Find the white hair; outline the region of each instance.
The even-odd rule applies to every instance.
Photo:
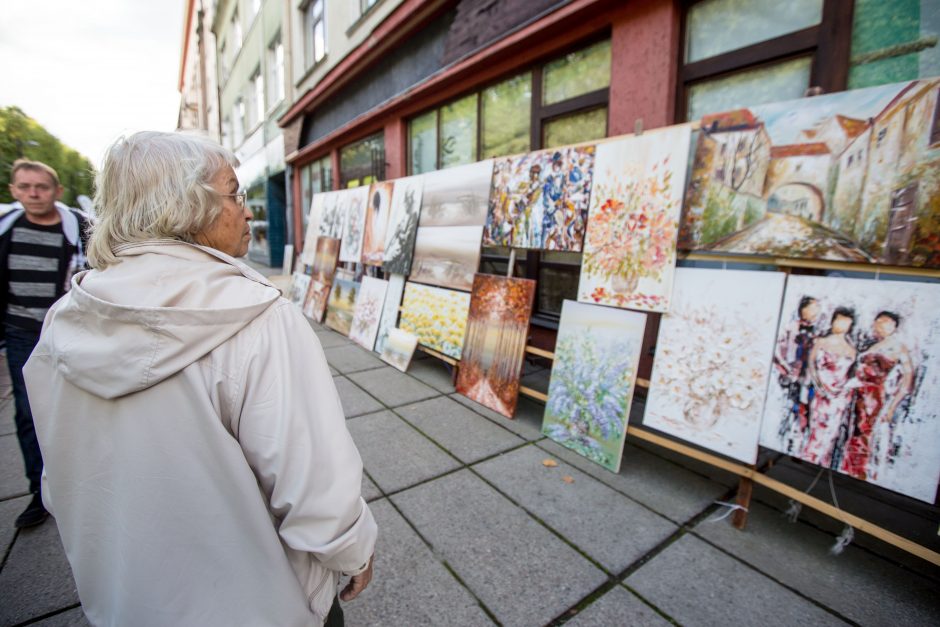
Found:
[[[156,239],[174,239],[192,242],[195,236],[212,223],[221,211],[222,199],[208,183],[225,166],[235,167],[239,163],[232,153],[210,139],[193,134],[154,132],[145,131],[119,138],[108,150],[97,178],[94,202],[96,218],[88,245],[87,258],[92,268],[101,269],[118,262],[114,253],[115,247],[123,244]]]

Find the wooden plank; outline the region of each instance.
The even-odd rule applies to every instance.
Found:
[[[553,352],[543,350],[536,347],[530,345],[526,345],[525,350],[527,352],[550,360],[554,360],[555,356]]]
[[[893,266],[877,264],[798,259],[751,255],[696,253],[680,253],[678,258],[682,260],[697,261],[709,261],[721,263],[744,263],[773,265],[783,268],[800,268],[826,270],[853,271],[859,272],[940,278],[940,269]]]
[[[451,357],[427,347],[422,345],[418,345],[417,348],[422,351],[432,356],[453,366],[456,366],[459,362],[459,360],[456,360]]]
[[[736,509],[733,513],[731,518],[733,526],[737,529],[742,530],[745,528],[748,518],[748,511],[750,507],[750,503],[753,490],[753,482],[750,478],[740,477],[735,503],[745,509]]]
[[[543,402],[546,402],[548,399],[547,395],[543,393],[528,387],[520,385],[519,389],[519,393]]]

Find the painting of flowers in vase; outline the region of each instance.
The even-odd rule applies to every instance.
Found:
[[[668,312],[676,259],[676,242],[685,184],[685,173],[691,133],[689,125],[682,125],[598,145],[593,187],[578,294],[579,301],[657,312]]]
[[[774,336],[784,287],[785,273],[679,268],[676,273],[671,311],[662,317],[643,424],[678,437],[688,442],[747,463],[754,463],[757,457],[762,411],[774,344]]]
[[[647,314],[564,300],[560,321],[542,431],[548,437],[616,473],[620,466]]]

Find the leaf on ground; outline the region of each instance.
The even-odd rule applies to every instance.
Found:
[[[574,483],[574,478],[568,475],[566,475],[562,477],[562,479],[566,484],[570,484]]]
[[[558,464],[555,460],[548,458],[547,458],[542,461],[543,466],[551,468],[559,466],[558,465]]]

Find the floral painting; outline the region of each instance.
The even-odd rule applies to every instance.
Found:
[[[933,504],[940,470],[940,368],[940,284],[808,276],[789,277],[773,355],[773,375],[768,385],[760,444],[829,469]]]
[[[364,348],[371,351],[374,346],[388,286],[388,281],[368,276],[364,276],[362,280],[357,298],[350,330],[349,338]]]
[[[387,340],[384,345],[380,355],[382,360],[403,372],[406,372],[417,346],[417,337],[411,333],[397,328],[392,328],[389,332]]]
[[[322,209],[320,213],[319,228],[319,235],[332,238],[341,239],[345,223],[347,205],[343,200],[346,191],[332,191],[317,195],[322,197]]]
[[[513,417],[516,406],[519,384],[535,290],[535,280],[477,274],[474,280],[464,347],[456,384],[457,392],[509,418]]]
[[[414,176],[396,180],[392,195],[391,212],[385,240],[383,270],[388,273],[404,275],[410,274],[416,234],[421,211],[423,184],[423,176]]]
[[[785,279],[784,273],[680,268],[676,273],[672,307],[661,321],[643,424],[729,457],[749,463],[756,462],[763,403],[769,372],[773,340]]]
[[[614,472],[619,471],[647,314],[565,300],[563,304],[542,430],[550,438]]]
[[[362,263],[375,266],[383,266],[386,235],[390,214],[394,182],[374,182],[369,189],[364,228],[362,256]]]
[[[595,150],[595,146],[583,146],[547,150],[496,160],[483,239],[484,245],[581,252],[591,193]]]
[[[375,352],[381,354],[383,350],[388,333],[398,325],[399,309],[401,305],[405,282],[404,276],[399,274],[392,274],[388,281],[388,287],[382,311],[374,348]]]
[[[450,290],[418,284],[408,281],[405,287],[399,328],[414,334],[420,344],[458,360],[461,356],[469,308],[470,293]]]
[[[345,221],[340,252],[339,261],[360,263],[362,252],[365,221],[368,198],[368,185],[342,191],[341,203],[345,206]]]
[[[598,145],[593,186],[577,300],[642,310],[660,312],[668,311],[676,259],[676,240],[685,184],[685,177],[691,132],[689,124],[638,135]]]
[[[305,265],[312,265],[314,256],[317,239],[320,235],[320,220],[323,210],[325,194],[314,194],[311,203],[311,207],[307,215],[307,223],[302,251],[301,252],[301,263]]]
[[[310,275],[300,272],[293,272],[292,279],[288,299],[293,303],[299,306],[303,306],[305,298],[309,285],[310,279]]]
[[[360,283],[336,276],[329,294],[325,324],[332,329],[348,337],[351,329],[354,312],[359,290]]]

